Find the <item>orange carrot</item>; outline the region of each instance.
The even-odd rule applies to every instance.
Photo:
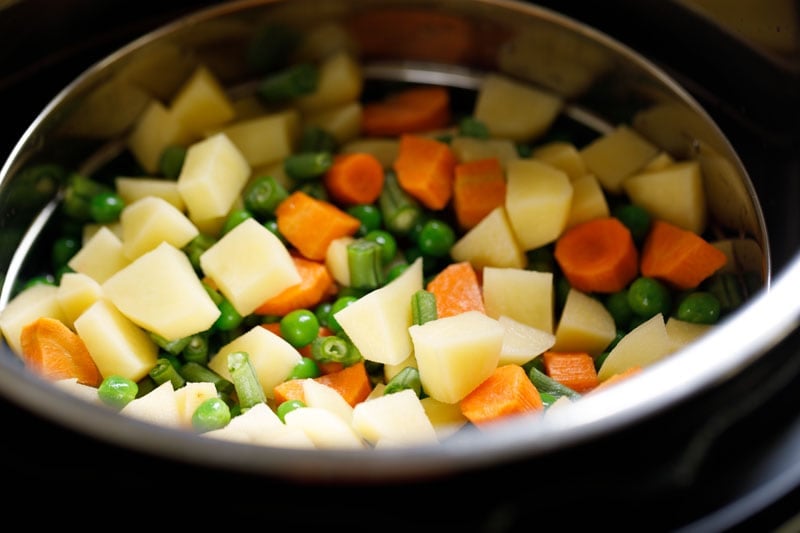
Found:
[[[354,235],[360,226],[360,221],[331,203],[317,199],[301,191],[295,191],[279,204],[275,211],[276,219],[279,231],[305,258],[319,261],[325,258],[328,246],[334,240],[341,237]]]
[[[462,262],[454,263],[447,266],[442,270],[427,284],[426,289],[435,295],[437,314],[439,318],[456,315],[467,311],[474,310],[485,312],[481,289],[475,269],[467,260]]]
[[[588,392],[596,387],[599,383],[594,361],[591,355],[587,353],[544,351],[543,360],[545,371],[549,377],[557,381],[563,385],[581,394]]]
[[[384,179],[384,170],[380,161],[374,155],[367,153],[356,152],[352,153],[340,154],[334,157],[331,167],[323,176],[323,182],[332,199],[343,204],[372,204],[377,200],[383,187]]]
[[[499,160],[495,157],[491,157],[457,164],[454,171],[453,207],[459,225],[464,229],[472,228],[494,209],[504,203],[506,192],[506,183],[503,169]]]
[[[462,414],[473,423],[479,426],[509,416],[543,410],[543,403],[539,393],[522,367],[516,364],[507,364],[496,368],[491,375],[466,396],[459,404]]]
[[[726,254],[697,234],[661,220],[654,220],[643,245],[640,268],[643,276],[653,277],[671,285],[675,288],[682,290],[693,289],[719,269],[726,263]]]
[[[367,103],[362,108],[362,133],[367,136],[393,136],[410,133],[419,133],[444,127],[450,122],[450,103],[448,90],[443,87],[414,87],[391,95],[382,101]]]
[[[313,379],[319,383],[329,386],[335,390],[352,406],[365,400],[372,390],[371,382],[363,361],[357,363],[333,373],[325,374]],[[276,404],[280,405],[283,401],[295,399],[305,400],[301,379],[293,379],[281,383],[274,387],[273,392]]]
[[[643,369],[639,366],[630,367],[624,371],[612,375],[601,382],[591,391],[593,393],[606,388],[623,380],[633,376],[639,373]]]
[[[402,135],[399,142],[398,155],[394,163],[394,169],[397,175],[398,183],[406,192],[418,200],[426,207],[433,210],[443,209],[448,203],[453,194],[454,174],[457,160],[452,150],[446,143],[430,138],[413,135]]]
[[[604,217],[586,221],[567,230],[558,238],[555,245],[554,256],[567,280],[573,288],[585,292],[611,293],[619,291],[626,287],[638,274],[638,253],[629,229],[615,217]]]
[[[59,320],[47,317],[41,317],[22,328],[20,338],[22,356],[27,366],[45,378],[53,380],[76,378],[79,383],[96,387],[100,385],[103,378],[82,339],[67,326]]]
[[[288,288],[264,302],[254,312],[258,314],[282,316],[296,309],[312,308],[328,297],[334,295],[335,287],[333,278],[327,268],[322,262],[314,261],[293,255],[292,259],[301,277],[301,282]]]

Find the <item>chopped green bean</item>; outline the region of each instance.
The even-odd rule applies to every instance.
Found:
[[[209,349],[208,338],[206,334],[198,333],[190,336],[187,344],[180,354],[187,363],[191,362],[204,364],[208,361]]]
[[[168,353],[174,355],[180,354],[188,344],[190,340],[189,336],[177,339],[171,340],[166,339],[162,336],[154,332],[149,332],[150,338],[162,349]]]
[[[149,376],[155,381],[157,385],[161,385],[170,380],[174,389],[177,389],[185,385],[185,380],[179,373],[168,357],[161,357],[157,359],[155,366],[149,371]]]
[[[551,378],[534,366],[531,366],[528,372],[529,378],[540,393],[547,393],[557,398],[562,396],[566,396],[574,401],[582,396],[572,389]]]
[[[381,253],[382,247],[376,242],[363,239],[358,239],[347,245],[347,256],[350,279],[350,286],[359,289],[374,289],[380,287],[383,282],[383,262]]]
[[[411,310],[412,308],[412,320],[413,324],[420,325],[438,318],[438,314],[436,304],[436,299],[434,294],[424,289],[420,289],[412,295]]]
[[[243,201],[245,208],[257,217],[265,219],[274,215],[274,211],[278,204],[288,197],[288,193],[285,187],[281,184],[272,176],[267,175],[258,177],[251,181],[245,189],[243,193]]]
[[[243,351],[235,351],[227,355],[227,365],[239,400],[239,404],[243,412],[259,403],[266,403],[266,397],[248,353]]]
[[[419,398],[422,394],[422,388],[419,371],[418,369],[412,366],[407,366],[390,379],[383,391],[384,395],[395,393],[407,389],[412,389]]]
[[[315,65],[308,63],[299,63],[285,68],[264,78],[257,87],[257,95],[265,102],[270,104],[283,103],[294,98],[309,94],[316,90],[318,81],[318,70]]]
[[[331,152],[324,151],[322,152],[302,152],[293,154],[286,157],[284,161],[284,170],[287,176],[298,181],[303,181],[317,179],[328,170],[331,166],[333,159]]]
[[[190,361],[181,366],[179,372],[184,379],[188,382],[208,382],[213,383],[218,393],[222,396],[230,396],[234,391],[234,387],[233,383],[205,365],[196,362]]]
[[[394,234],[403,236],[409,233],[422,215],[420,204],[400,187],[396,174],[388,170],[385,174],[384,186],[379,197],[378,203],[386,228]]]
[[[158,169],[164,177],[171,180],[177,180],[181,172],[187,151],[186,147],[179,145],[170,145],[164,149],[159,159]]]
[[[338,147],[338,142],[335,136],[329,132],[317,126],[308,126],[303,129],[298,145],[298,152],[335,152]]]
[[[345,366],[350,366],[362,360],[362,355],[352,342],[345,338],[337,335],[318,337],[311,343],[311,352],[312,356],[318,363],[337,362],[341,363]]]

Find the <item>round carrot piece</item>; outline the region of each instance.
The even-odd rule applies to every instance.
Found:
[[[323,177],[324,184],[331,197],[339,203],[351,205],[362,204],[372,204],[377,200],[383,187],[384,179],[384,170],[379,160],[373,154],[356,152],[356,153],[339,154],[335,157],[331,166]]]

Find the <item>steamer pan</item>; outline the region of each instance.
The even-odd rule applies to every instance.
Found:
[[[91,170],[120,148],[120,141],[150,96],[167,100],[190,67],[203,61],[233,90],[246,88],[254,75],[245,59],[254,35],[267,24],[281,23],[307,31],[324,26],[337,36],[342,31],[356,42],[368,77],[445,84],[470,89],[486,71],[499,71],[564,95],[569,116],[600,131],[624,121],[676,157],[698,159],[702,163],[712,216],[731,234],[754,238],[763,251],[762,270],[764,290],[698,342],[651,367],[636,378],[565,408],[558,416],[508,422],[489,432],[467,431],[438,446],[364,452],[276,449],[214,441],[124,418],[74,398],[31,375],[5,346],[0,354],[0,392],[19,406],[65,427],[114,446],[191,465],[304,482],[381,482],[440,478],[475,470],[540,461],[617,433],[629,431],[732,380],[765,355],[796,328],[800,317],[800,256],[794,256],[776,273],[770,261],[770,240],[758,198],[746,170],[722,130],[685,89],[647,59],[604,34],[544,7],[505,0],[435,1],[289,0],[227,2],[196,12],[144,36],[95,64],[56,96],[23,135],[0,171],[0,269],[4,274],[0,305],[5,305],[18,278],[35,271],[48,219],[58,201],[61,184],[45,178],[34,182],[28,170],[36,165],[56,162],[68,168]],[[426,22],[410,28],[386,26],[376,31],[384,13],[397,9],[419,11]],[[452,37],[452,46],[432,47],[444,31]],[[667,430],[658,439],[675,437]]]

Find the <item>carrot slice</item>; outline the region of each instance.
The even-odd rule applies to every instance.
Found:
[[[697,234],[662,220],[654,220],[643,245],[640,268],[643,276],[653,277],[667,283],[680,290],[685,290],[694,288],[724,265],[727,259],[723,252]]]
[[[364,363],[362,361],[333,373],[325,374],[313,379],[319,383],[329,386],[335,390],[352,406],[365,400],[372,390],[372,385]],[[277,405],[285,401],[295,399],[305,401],[301,379],[293,379],[281,383],[274,387],[273,394]]]
[[[457,160],[452,150],[446,143],[430,138],[413,135],[403,135],[400,139],[397,157],[394,166],[400,186],[409,194],[418,200],[425,206],[433,210],[443,209],[451,199],[453,192],[454,176]]]
[[[329,194],[334,200],[343,204],[372,204],[377,200],[383,187],[384,179],[384,170],[382,164],[373,154],[356,152],[354,153],[338,154],[334,159],[330,168],[323,176],[323,182]]]
[[[470,310],[485,311],[481,288],[476,271],[468,261],[449,264],[442,270],[427,284],[426,289],[435,295],[437,314],[439,318],[456,315]]]
[[[516,364],[508,364],[497,367],[492,374],[472,391],[459,403],[462,414],[473,423],[479,426],[509,416],[543,410],[543,403],[539,393],[522,367]]]
[[[582,394],[594,389],[599,383],[598,376],[592,356],[587,353],[582,353],[546,351],[542,354],[545,371],[549,377],[577,392]]]
[[[96,387],[100,385],[103,378],[82,339],[68,327],[59,320],[48,317],[41,317],[21,329],[20,339],[22,356],[28,366],[40,375],[48,379],[55,380],[76,378],[79,383]]]
[[[360,226],[360,221],[331,203],[317,199],[301,191],[295,191],[278,205],[275,212],[278,229],[291,245],[295,247],[305,258],[319,261],[325,258],[328,246],[334,240],[341,237],[354,235]]]
[[[494,209],[504,203],[506,192],[506,182],[504,172],[500,162],[495,156],[466,162],[456,165],[454,172],[453,206],[457,221],[463,229],[469,229],[473,227]]]
[[[631,377],[639,373],[643,369],[639,366],[633,366],[621,372],[612,375],[601,382],[590,392],[594,393],[600,390],[602,390],[623,380]]]
[[[303,379],[292,379],[283,382],[275,386],[273,390],[275,405],[279,405],[287,401],[296,400],[305,401],[303,386]]]
[[[630,232],[622,222],[613,217],[604,217],[586,221],[567,230],[558,238],[555,245],[554,256],[562,271],[572,287],[583,292],[613,293],[624,289],[638,274],[638,252]]]
[[[333,278],[327,268],[322,262],[314,261],[293,255],[292,259],[301,278],[301,283],[289,287],[280,293],[263,302],[254,312],[258,314],[282,316],[296,309],[310,309],[334,294],[335,286]]]
[[[361,123],[363,133],[368,136],[393,136],[410,133],[419,133],[444,127],[450,122],[450,103],[448,90],[442,87],[414,87],[391,95],[382,101],[368,103],[363,106]]]

